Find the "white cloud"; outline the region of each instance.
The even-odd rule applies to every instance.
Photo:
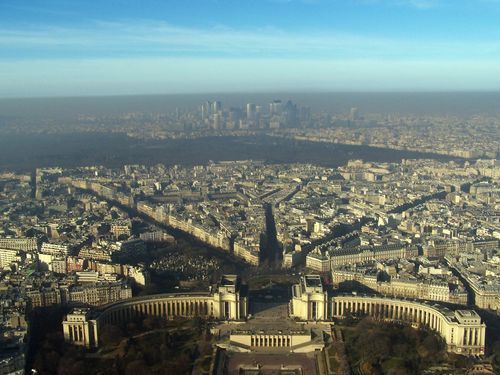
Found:
[[[202,29],[181,27],[167,23],[145,20],[117,22],[94,21],[83,27],[46,27],[23,29],[0,28],[0,48],[5,56],[11,51],[17,51],[18,57],[27,51],[42,53],[47,50],[71,57],[72,51],[87,57],[142,56],[157,56],[246,57],[337,58],[423,58],[474,57],[500,57],[500,41],[426,40],[422,39],[377,37],[353,33],[331,32],[312,32],[307,33],[287,32],[273,28],[264,28],[253,30],[237,30],[222,26]]]

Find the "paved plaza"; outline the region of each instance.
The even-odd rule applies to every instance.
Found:
[[[309,374],[313,375],[317,374],[316,366],[315,353],[307,354],[288,353],[284,354],[240,353],[226,353],[227,365],[228,374],[241,374],[240,370],[248,370],[249,375],[251,370],[258,369],[258,375],[282,375]]]

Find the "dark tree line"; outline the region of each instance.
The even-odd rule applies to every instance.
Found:
[[[377,322],[370,318],[365,318],[357,324],[355,328],[346,335],[346,342],[347,350],[355,366],[360,366],[364,373],[378,375],[386,374],[397,375],[408,375],[419,374],[425,369],[434,364],[448,360],[444,342],[436,333],[421,329],[417,330],[405,325]]]
[[[126,324],[122,326],[112,325],[105,325],[100,332],[100,350],[95,352],[66,344],[60,332],[49,333],[39,343],[33,365],[39,374],[76,375],[96,374],[105,375],[134,375],[143,374],[174,375],[189,374],[194,360],[199,356],[198,349],[209,345],[210,338],[206,331],[205,322],[201,319],[194,319],[189,322],[181,320],[170,322],[154,317],[147,317]],[[206,340],[199,341],[204,335]]]

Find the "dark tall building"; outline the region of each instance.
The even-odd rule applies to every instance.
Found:
[[[298,126],[298,113],[297,106],[292,101],[288,100],[283,109],[284,121],[286,127],[293,128]]]
[[[300,125],[303,127],[309,127],[311,120],[311,111],[310,107],[302,106],[299,111],[299,117]]]
[[[282,101],[280,100],[275,100],[271,102],[269,106],[269,111],[271,115],[280,115],[282,112],[283,107],[282,105]]]
[[[241,121],[243,117],[242,109],[238,108],[230,108],[228,115],[226,127],[230,129],[235,129],[239,128],[240,119]]]

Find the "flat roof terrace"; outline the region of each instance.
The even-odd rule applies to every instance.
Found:
[[[220,284],[222,286],[236,286],[238,280],[238,276],[236,275],[226,275],[222,276]]]
[[[249,374],[256,373],[260,375],[267,375],[302,374],[317,375],[316,364],[316,360],[315,356],[311,354],[293,353],[279,354],[281,353],[230,353],[226,352],[227,366],[228,374]]]
[[[306,275],[302,277],[303,287],[307,290],[311,290],[318,291],[322,292],[323,288],[321,277],[318,275]]]

